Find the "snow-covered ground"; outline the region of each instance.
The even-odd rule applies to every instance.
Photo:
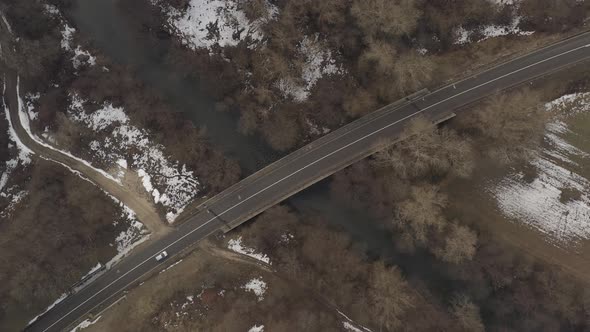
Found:
[[[54,306],[58,304],[62,301],[67,297],[67,296],[66,292],[59,297],[59,298],[46,308],[43,312],[36,316],[31,320],[29,321],[28,325],[29,325],[35,322],[37,319],[48,311],[52,309]]]
[[[279,12],[277,7],[267,1],[266,6],[267,15],[254,21],[248,19],[240,7],[240,1],[234,0],[190,0],[187,9],[180,10],[165,4],[159,0],[151,0],[154,4],[159,6],[167,17],[167,28],[174,34],[188,47],[194,50],[208,49],[211,54],[215,47],[228,47],[235,46],[246,40],[249,46],[260,45],[264,47],[264,36],[261,27],[267,22],[276,18]],[[296,57],[300,58],[303,65],[300,77],[289,77],[278,80],[274,84],[282,93],[285,98],[289,98],[297,102],[302,102],[307,100],[313,87],[321,77],[332,75],[342,75],[346,71],[336,62],[333,52],[329,50],[317,35],[306,36],[298,43]]]
[[[42,139],[33,134],[30,128],[30,122],[37,117],[34,105],[35,98],[28,98],[26,104],[26,112],[20,112],[20,117],[24,127],[34,139],[44,146],[61,152],[91,167],[108,178],[120,184],[126,172],[130,168],[138,174],[146,191],[152,196],[155,204],[159,204],[165,209],[168,222],[172,222],[183,210],[200,192],[201,187],[198,179],[194,176],[192,171],[187,170],[185,165],[181,165],[176,161],[171,160],[164,154],[164,147],[150,141],[150,133],[131,124],[129,118],[122,107],[116,107],[107,102],[101,105],[96,105],[73,92],[70,96],[70,105],[67,111],[67,117],[85,129],[85,136],[93,138],[84,152],[92,158],[88,161],[79,158],[64,150],[59,150],[53,145],[55,141],[50,132],[45,132]],[[96,166],[96,163],[107,167],[110,173]]]
[[[507,5],[514,5],[519,3],[521,1],[519,0],[489,0],[491,3],[502,6]]]
[[[565,121],[570,115],[590,110],[590,93],[564,96],[546,105],[547,109],[552,112],[561,114],[561,118],[547,125],[546,130],[544,148],[531,163],[538,171],[537,177],[531,182],[525,182],[525,174],[518,172],[512,173],[490,188],[491,192],[496,199],[499,207],[505,215],[514,220],[531,226],[548,235],[551,242],[558,246],[569,247],[575,246],[581,240],[590,239],[590,181],[575,172],[579,168],[578,161],[590,159],[590,154],[573,145],[567,141],[567,136],[572,134]],[[563,190],[572,190],[580,192],[580,198],[562,202],[561,196]]]
[[[349,322],[347,321],[343,321],[342,323],[345,330],[355,332],[363,332],[362,330],[356,327]]]
[[[98,316],[97,318],[93,320],[87,319],[83,321],[71,330],[70,332],[77,332],[90,326],[96,323],[101,317],[102,316]]]
[[[522,20],[522,17],[518,16],[517,11],[520,0],[488,0],[500,9],[506,6],[511,6],[513,13],[512,21],[508,24],[502,25],[495,25],[495,24],[478,27],[474,29],[467,29],[462,26],[457,27],[454,32],[456,37],[455,44],[459,45],[463,45],[475,42],[481,42],[488,39],[498,37],[511,35],[518,36],[527,36],[533,34],[535,31],[523,31],[519,26]]]
[[[268,287],[266,282],[260,277],[258,278],[254,278],[249,281],[244,285],[241,288],[256,295],[258,299],[258,301],[262,301],[264,299],[264,295]]]
[[[7,207],[4,210],[0,211],[0,217],[9,217],[12,212],[20,201],[28,195],[27,191],[22,188],[21,184],[10,184],[10,176],[16,169],[24,169],[31,164],[31,155],[34,153],[25,145],[21,141],[14,130],[7,105],[4,99],[4,95],[6,91],[6,85],[4,82],[2,94],[2,105],[5,118],[8,124],[8,138],[9,140],[8,147],[10,154],[13,158],[5,162],[4,169],[0,178],[0,198],[5,199],[9,202]]]
[[[345,330],[355,332],[372,332],[371,330],[365,327],[358,324],[357,324],[345,314],[339,310],[337,309],[336,309],[339,315],[343,317],[345,319],[342,323]],[[360,328],[356,327],[359,326]]]
[[[257,253],[255,249],[246,247],[242,245],[242,238],[241,236],[236,239],[230,239],[228,242],[228,249],[233,251],[256,259],[268,264],[271,264],[270,259],[266,254]]]
[[[264,325],[257,325],[257,324],[253,326],[247,331],[250,332],[264,332]]]
[[[492,38],[510,35],[521,36],[527,36],[533,34],[535,31],[523,31],[519,26],[522,18],[517,16],[516,15],[510,24],[504,25],[489,25],[481,27],[477,29],[468,30],[462,27],[455,28],[455,33],[456,37],[455,44],[462,45],[474,42],[481,42],[490,38]]]
[[[4,84],[2,99],[2,104],[3,110],[8,126],[8,134],[9,140],[8,147],[10,155],[14,157],[5,162],[5,166],[0,177],[0,198],[5,199],[10,203],[4,210],[0,212],[0,217],[8,217],[20,201],[28,195],[27,191],[23,190],[20,184],[10,185],[10,177],[13,172],[20,168],[24,169],[31,164],[30,156],[34,153],[21,142],[13,128],[8,108],[5,102],[4,95],[6,87]]]
[[[308,99],[312,89],[321,77],[331,75],[341,75],[345,72],[343,68],[337,64],[331,51],[319,40],[319,36],[317,35],[311,37],[307,36],[299,43],[297,56],[303,59],[302,76],[295,81],[293,78],[282,78],[277,82],[277,86],[282,93],[284,97],[291,98],[297,102],[302,102]]]
[[[155,204],[159,204],[165,209],[168,222],[173,222],[176,218],[190,202],[197,197],[201,189],[200,183],[191,170],[166,156],[164,147],[151,141],[150,133],[146,130],[133,125],[122,107],[115,107],[109,102],[99,105],[95,105],[74,92],[70,96],[70,105],[67,112],[68,118],[72,120],[87,130],[85,135],[92,138],[86,151],[89,155],[93,156],[93,162],[102,164],[113,170],[119,181],[128,170],[136,171],[142,182],[144,188],[152,197]]]
[[[178,10],[158,0],[152,0],[153,4],[160,6],[167,16],[168,28],[179,37],[186,46],[192,49],[211,49],[215,46],[225,47],[238,45],[241,41],[246,40],[252,45],[259,43],[264,37],[260,27],[266,22],[273,19],[278,13],[277,7],[266,1],[267,12],[265,16],[251,22],[240,8],[239,1],[233,0],[190,0],[187,7],[184,11]]]
[[[76,32],[76,29],[70,26],[67,21],[60,12],[58,8],[52,5],[46,4],[45,9],[46,13],[50,16],[60,20],[62,27],[62,33],[61,48],[65,51],[70,52],[72,55],[71,60],[74,68],[77,69],[85,65],[92,66],[96,65],[96,57],[92,55],[89,51],[83,49],[81,45],[76,45],[74,48],[74,36]]]
[[[172,264],[159,272],[159,274],[163,273],[169,270],[175,266],[179,264],[184,260],[181,259],[177,261]]]

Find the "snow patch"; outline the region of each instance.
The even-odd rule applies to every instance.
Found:
[[[538,175],[532,182],[526,183],[524,174],[520,172],[510,174],[489,189],[497,201],[498,206],[507,217],[524,223],[548,235],[551,242],[558,246],[564,246],[571,247],[583,240],[590,239],[590,181],[571,170],[577,165],[571,158],[576,157],[589,158],[589,154],[568,143],[563,137],[569,132],[566,124],[559,120],[548,124],[546,128],[545,139],[546,146],[531,163],[537,169]],[[571,95],[566,95],[545,105],[548,110],[553,110],[557,107],[564,107],[575,102]],[[580,198],[563,202],[560,199],[564,189],[574,190],[580,193]]]
[[[127,161],[124,159],[118,159],[116,162],[118,166],[119,166],[124,169],[127,169],[128,168]]]
[[[76,93],[70,93],[70,104],[67,117],[84,126],[97,134],[97,138],[89,143],[89,148],[95,160],[103,164],[111,164],[113,168],[118,166],[125,169],[135,169],[142,182],[143,187],[153,198],[154,204],[161,204],[166,210],[166,217],[168,222],[173,222],[188,204],[197,197],[201,189],[200,182],[185,166],[169,159],[163,152],[164,147],[158,144],[152,143],[148,131],[131,125],[129,117],[125,113],[123,107],[115,107],[110,103],[105,103],[92,113],[87,112],[86,107],[89,103]],[[125,173],[119,172],[120,178]]]
[[[256,253],[255,249],[244,247],[242,244],[242,238],[241,236],[236,239],[230,239],[228,242],[228,249],[233,251],[256,259],[265,263],[270,264],[270,258],[266,254]]]
[[[63,26],[61,33],[62,33],[61,46],[61,48],[67,51],[72,51],[72,47],[71,46],[73,38],[73,36],[76,31],[75,29],[66,23],[64,23]]]
[[[97,265],[92,268],[91,269],[88,273],[81,278],[82,280],[93,274],[101,268],[103,267],[101,263],[99,262]]]
[[[303,102],[308,99],[312,89],[320,78],[326,75],[340,75],[344,73],[344,69],[336,63],[331,51],[324,46],[319,40],[319,33],[311,37],[305,36],[298,46],[298,54],[302,57],[303,61],[302,74],[298,82],[291,78],[282,78],[277,83],[277,87],[282,93],[285,98],[292,98],[297,102]]]
[[[31,155],[34,154],[20,139],[16,133],[10,115],[10,111],[6,104],[5,99],[6,86],[4,82],[2,101],[4,114],[8,124],[8,135],[9,141],[8,146],[9,150],[17,149],[16,156],[5,162],[5,168],[0,177],[0,197],[5,198],[9,200],[9,204],[4,210],[0,212],[0,216],[4,217],[8,217],[18,204],[27,194],[25,190],[20,190],[20,186],[16,185],[7,188],[10,176],[19,166],[24,168],[31,163]]]
[[[264,325],[259,325],[261,326],[255,325],[249,329],[248,332],[264,332]]]
[[[95,171],[115,182],[121,184],[120,180],[115,178],[111,175],[103,170],[94,167],[88,162],[80,158],[74,156],[66,151],[60,150],[46,143],[36,135],[32,133],[30,126],[30,120],[28,114],[24,109],[23,105],[23,101],[20,95],[20,91],[19,77],[17,77],[17,85],[16,87],[18,99],[18,111],[19,119],[23,128],[27,133],[29,137],[37,143],[45,147],[65,155],[82,163],[91,168]]]
[[[92,66],[96,65],[96,57],[92,55],[89,51],[85,50],[78,44],[75,48],[71,45],[73,44],[74,34],[76,33],[76,29],[70,26],[65,20],[59,13],[56,7],[57,12],[51,15],[59,17],[61,21],[63,26],[61,31],[62,37],[60,45],[62,49],[68,52],[73,52],[73,55],[71,59],[73,66],[76,70],[85,65]]]
[[[81,97],[76,94],[72,94],[69,115],[73,120],[84,123],[89,128],[95,131],[104,129],[113,124],[123,124],[128,122],[129,120],[122,107],[114,107],[113,104],[107,102],[102,105],[102,107],[90,114],[86,114],[84,107],[85,102]]]
[[[148,240],[151,234],[147,234],[147,235],[140,237],[135,242],[129,241],[127,242],[127,246],[121,245],[123,246],[119,246],[120,243],[124,243],[121,241],[117,242],[119,253],[116,255],[108,262],[104,265],[109,269],[114,264],[124,257],[130,252],[137,246]],[[129,238],[126,234],[125,238],[129,239]],[[118,237],[119,238],[122,236]]]
[[[279,242],[283,244],[288,244],[293,238],[294,240],[294,235],[288,232],[287,232],[283,234],[282,234]]]
[[[582,93],[578,93],[568,94],[554,100],[545,104],[546,110],[563,116],[568,117],[581,113],[588,112],[590,111],[590,92],[586,92]]]
[[[40,97],[40,93],[32,94],[30,93],[25,96],[27,111],[28,114],[30,119],[33,120],[37,119],[38,115],[38,113],[34,111],[35,108],[33,103],[39,99]]]
[[[101,317],[102,316],[98,316],[97,318],[93,320],[87,319],[83,321],[71,330],[70,332],[76,332],[80,330],[84,329],[96,323]]]
[[[23,165],[27,165],[31,162],[30,155],[35,153],[27,147],[20,139],[16,133],[14,129],[10,115],[10,111],[5,101],[4,97],[6,90],[6,86],[4,82],[3,95],[2,100],[5,116],[8,123],[8,129],[9,139],[16,144],[19,152],[18,155],[18,159]],[[20,114],[20,96],[19,98],[19,116]]]
[[[347,315],[340,311],[341,310],[336,309],[338,313],[339,314],[346,320],[342,322],[344,328],[349,331],[358,332],[372,332],[371,330],[365,327],[355,323],[356,325],[351,324],[355,322],[347,316]],[[361,327],[359,328],[355,327],[357,326]]]
[[[51,16],[59,16],[60,14],[60,13],[59,9],[55,6],[51,4],[44,4],[44,6],[45,12]]]
[[[247,283],[241,287],[243,289],[249,292],[253,292],[257,297],[258,301],[262,301],[264,299],[264,295],[267,289],[267,285],[265,281],[260,277],[261,278],[256,278],[252,279]]]
[[[527,184],[524,180],[524,174],[520,173],[510,175],[498,183],[492,190],[500,208],[507,216],[527,224],[548,235],[555,240],[557,245],[574,245],[581,240],[590,238],[590,198],[586,190],[590,184],[586,179],[542,157],[540,157],[531,163],[539,169],[539,177]],[[561,188],[574,188],[583,193],[581,199],[564,203],[560,202]]]
[[[176,262],[172,264],[166,268],[160,271],[159,274],[161,274],[167,271],[175,266],[179,264],[184,260],[181,259]],[[192,301],[192,296],[190,296],[190,300],[188,296],[187,298],[191,303]]]
[[[92,55],[89,51],[85,50],[84,50],[78,45],[76,49],[74,51],[74,55],[72,58],[73,68],[78,69],[84,65],[92,66],[96,65],[96,57]]]
[[[357,328],[353,325],[350,323],[346,321],[345,321],[341,323],[343,324],[343,326],[345,329],[346,330],[354,332],[361,332],[363,331]]]
[[[65,299],[68,296],[66,295],[68,294],[64,293],[55,301],[50,305],[40,314],[36,316],[31,320],[29,321],[27,326],[32,324],[33,323],[41,316],[50,310],[55,306]]]
[[[492,3],[499,6],[506,6],[518,4],[520,3],[520,0],[488,0]]]
[[[473,42],[481,42],[487,39],[492,38],[510,35],[523,36],[533,35],[534,31],[522,31],[519,27],[522,17],[516,16],[509,25],[489,25],[478,28],[479,29],[467,30],[461,26],[455,29],[455,34],[456,38],[454,43],[458,45],[464,45]]]
[[[278,8],[269,2],[266,2],[267,16],[251,21],[249,20],[241,9],[237,0],[190,0],[186,10],[182,11],[166,5],[160,7],[166,12],[168,28],[179,37],[182,43],[193,50],[204,48],[211,50],[215,46],[235,46],[245,40],[252,45],[260,42],[264,37],[261,30],[262,26],[278,14]],[[157,4],[162,1],[153,1]]]
[[[0,12],[0,15],[8,31],[12,36],[13,34],[13,32],[11,26],[8,21],[3,12]]]
[[[127,252],[129,247],[131,247],[134,243],[138,241],[138,237],[141,237],[146,234],[147,230],[143,224],[135,219],[130,220],[130,226],[127,230],[123,231],[116,237],[115,242],[117,249],[118,253]],[[126,212],[133,215],[133,219],[134,215],[130,209],[124,212]]]

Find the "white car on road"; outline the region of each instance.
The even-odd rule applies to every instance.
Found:
[[[155,257],[155,258],[157,261],[161,261],[168,257],[168,253],[166,251],[162,251],[162,252]]]

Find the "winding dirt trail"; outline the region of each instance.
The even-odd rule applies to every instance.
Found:
[[[23,126],[19,114],[19,102],[17,89],[18,81],[17,74],[9,70],[4,69],[5,76],[4,80],[6,89],[4,98],[9,110],[9,116],[13,127],[18,137],[23,144],[36,154],[32,157],[38,157],[55,162],[78,172],[107,193],[111,195],[135,212],[137,219],[145,225],[151,233],[151,238],[157,238],[170,231],[171,227],[161,218],[153,204],[144,197],[126,186],[118,183],[80,161],[57,150],[49,148],[32,137]]]

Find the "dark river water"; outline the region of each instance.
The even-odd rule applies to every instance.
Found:
[[[214,106],[215,101],[203,93],[203,81],[187,79],[179,69],[166,63],[166,54],[171,42],[166,39],[158,39],[145,32],[137,22],[130,22],[127,12],[118,7],[117,0],[79,0],[74,8],[69,12],[69,16],[83,35],[91,39],[92,43],[115,62],[129,67],[141,81],[160,93],[175,110],[182,112],[197,126],[205,126],[211,143],[225,152],[230,157],[239,161],[245,175],[259,169],[280,157],[265,146],[263,142],[256,138],[242,136],[237,130],[237,118],[235,114],[216,111]],[[378,227],[376,222],[365,211],[354,209],[331,198],[328,178],[291,198],[287,202],[303,215],[319,215],[329,224],[347,233],[371,258],[379,257],[399,265],[410,276],[414,274],[422,275],[431,273],[430,264],[424,260],[430,260],[428,255],[416,254],[408,258],[396,251],[391,234]],[[134,15],[143,15],[139,7]]]
[[[152,37],[142,30],[137,20],[130,20],[129,16],[118,4],[119,0],[79,0],[68,14],[81,33],[90,38],[92,43],[113,61],[131,68],[138,78],[162,95],[173,109],[183,113],[197,126],[204,126],[207,130],[207,135],[214,146],[223,150],[226,155],[239,161],[244,174],[248,174],[271,162],[278,157],[258,138],[241,135],[237,130],[237,116],[233,113],[215,111],[215,102],[202,92],[204,82],[186,77],[185,73],[180,72],[165,61],[170,44],[169,40]],[[140,7],[134,15],[143,15]]]

